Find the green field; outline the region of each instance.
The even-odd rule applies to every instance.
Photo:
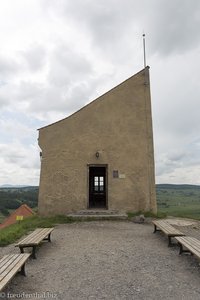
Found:
[[[166,213],[167,215],[185,217],[191,218],[200,219],[200,186],[190,185],[176,185],[164,184],[156,185],[157,203],[159,212]]]

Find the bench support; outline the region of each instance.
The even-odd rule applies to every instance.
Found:
[[[46,241],[51,242],[51,232],[50,234],[49,232],[48,237],[44,238],[43,240],[48,240]]]
[[[171,240],[171,236],[168,236],[168,247],[171,247],[173,245]]]
[[[36,259],[36,246],[22,246],[24,247],[20,246],[19,249],[20,247],[20,252],[23,253],[24,253],[24,248],[28,248],[32,247],[32,252],[31,257],[34,259]]]
[[[24,253],[24,248],[31,247],[32,247],[32,252],[31,257],[34,259],[36,259],[36,245],[32,246],[19,246],[21,254],[22,253]],[[49,242],[51,242],[51,232],[50,232],[47,237],[43,239],[43,241],[46,240]]]
[[[22,265],[21,270],[19,272],[21,275],[26,276],[25,269],[25,265],[26,264]]]
[[[51,233],[53,230],[53,228],[37,228],[35,230],[22,240],[18,242],[19,243],[15,245],[15,247],[19,247],[21,253],[24,253],[24,248],[32,248],[31,254],[31,258],[36,259],[36,247],[37,247],[43,242],[41,241],[46,241],[51,242]]]
[[[180,247],[179,251],[179,255],[181,255],[183,253],[191,253],[189,254],[193,255],[193,253],[187,249],[183,249],[183,245],[180,243],[178,243],[179,247]]]
[[[34,259],[36,259],[36,246],[33,246],[32,249],[32,253],[31,257]]]
[[[171,235],[169,236],[168,234],[168,247],[176,246],[177,244],[178,243],[172,242],[172,238],[175,238],[175,236]],[[183,251],[184,251],[184,250],[183,249]]]
[[[23,253],[24,253],[24,247],[18,247],[20,248],[20,252]]]
[[[169,247],[173,246],[173,244],[171,240],[172,236],[169,236],[168,234],[168,245]],[[152,233],[156,233],[158,231],[163,231],[159,229],[158,229],[157,225],[154,224],[154,232]]]
[[[152,233],[157,233],[155,232],[160,231],[162,230],[158,229],[157,225],[154,224],[154,232]]]

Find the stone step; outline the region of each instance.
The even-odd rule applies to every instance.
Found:
[[[127,219],[127,215],[126,213],[112,210],[82,210],[84,211],[80,211],[69,214],[67,216],[76,218],[81,219],[85,219],[106,220],[114,220]]]
[[[74,215],[115,215],[120,214],[122,213],[117,210],[109,210],[103,209],[105,210],[101,209],[92,209],[94,210],[89,209],[87,210],[83,210],[72,213]]]

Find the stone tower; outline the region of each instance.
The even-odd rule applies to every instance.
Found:
[[[48,215],[64,214],[87,209],[105,209],[123,211],[149,211],[156,213],[157,209],[155,191],[154,158],[150,90],[149,71],[149,66],[142,70],[70,116],[62,120],[39,129],[39,145],[42,151],[41,169],[39,195],[39,214]]]

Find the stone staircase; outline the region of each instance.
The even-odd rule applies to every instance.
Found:
[[[78,219],[89,220],[126,220],[127,218],[127,214],[124,212],[119,211],[115,210],[97,209],[90,209],[86,210],[83,210],[76,212],[68,214],[67,216]]]

